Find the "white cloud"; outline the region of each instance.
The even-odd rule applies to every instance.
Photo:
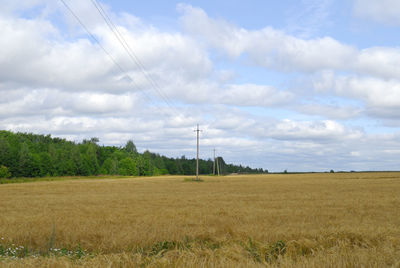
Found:
[[[393,78],[400,79],[400,47],[370,47],[372,48],[367,48],[360,51],[356,60],[354,69],[359,71],[364,74],[376,76],[387,79]]]
[[[214,101],[221,103],[243,106],[262,106],[266,107],[270,106],[286,104],[292,101],[295,95],[286,91],[279,91],[274,88],[270,86],[265,86],[250,84],[244,84],[242,85],[230,85],[222,92],[220,96],[215,96]]]
[[[400,104],[400,80],[391,79],[387,80],[383,79],[368,77],[362,77],[353,75],[347,76],[337,76],[330,72],[324,72],[319,78],[314,81],[314,86],[317,91],[324,92],[331,92],[338,95],[363,101],[365,104],[367,113],[373,116],[380,117],[399,118]]]
[[[294,94],[288,91],[281,91],[271,86],[252,84],[220,84],[208,79],[206,80],[194,82],[183,77],[179,77],[171,76],[167,83],[163,83],[170,85],[165,89],[169,94],[175,98],[183,101],[186,103],[201,104],[199,103],[214,104],[222,104],[238,106],[274,107],[273,106],[288,104],[293,101],[295,96]]]
[[[34,116],[44,114],[48,117],[60,115],[64,114],[69,116],[86,114],[87,115],[93,114],[102,115],[117,115],[121,116],[126,113],[133,114],[137,114],[136,110],[142,109],[147,106],[142,105],[140,95],[133,93],[128,93],[121,95],[115,95],[106,93],[82,92],[66,92],[54,89],[15,89],[1,92],[7,97],[5,102],[0,107],[0,117],[6,117],[22,115],[26,115],[26,117]]]
[[[268,168],[278,171],[285,169],[298,170],[350,169],[355,160],[367,163],[356,167],[368,169],[368,164],[385,154],[395,158],[399,135],[371,135],[346,120],[362,115],[368,114],[396,118],[400,104],[398,91],[400,52],[397,48],[374,47],[361,50],[329,37],[308,39],[296,37],[271,27],[251,31],[221,20],[212,19],[201,9],[180,5],[183,15],[181,19],[187,28],[187,32],[167,32],[145,24],[141,19],[130,14],[116,14],[106,7],[117,26],[161,90],[172,103],[172,108],[167,105],[132,61],[88,1],[67,1],[126,72],[121,73],[104,53],[87,35],[70,15],[66,15],[67,25],[63,24],[61,15],[56,24],[52,18],[68,12],[58,1],[22,1],[20,5],[10,0],[2,0],[7,9],[0,10],[0,49],[0,129],[50,134],[78,141],[95,136],[100,138],[100,143],[121,145],[132,138],[140,150],[148,149],[171,156],[195,156],[195,134],[192,129],[198,122],[203,130],[201,138],[201,158],[212,157],[212,148],[216,147],[226,161]],[[261,83],[269,78],[241,80],[241,68],[249,63],[269,70],[298,72],[302,75],[315,72],[322,75],[312,83],[316,90],[304,95],[293,89],[281,89],[276,79],[270,83]],[[331,95],[362,100],[367,109],[366,113],[357,105],[339,103],[326,105],[313,98],[312,94]],[[238,61],[239,68],[218,65],[221,53],[228,57],[228,61]],[[19,14],[32,7],[38,10],[37,17],[25,18]],[[392,168],[398,164],[379,160],[372,164],[371,168],[382,166]],[[355,72],[349,76],[336,76],[335,70]],[[317,121],[304,116],[297,112],[319,116]],[[359,154],[351,156],[351,151]]]
[[[83,39],[72,42],[57,41],[54,36],[59,34],[49,21],[18,19],[0,19],[0,29],[3,35],[0,41],[0,45],[3,52],[0,57],[0,75],[2,81],[18,85],[28,85],[31,87],[64,87],[69,89],[74,88],[77,90],[85,90],[89,84],[103,77],[110,77],[106,74],[111,71],[112,66],[109,62],[101,53],[98,48]]]
[[[0,14],[3,16],[8,15],[13,12],[29,9],[34,7],[44,2],[41,0],[26,0],[22,1],[4,0],[0,0],[0,4],[2,7],[0,10]]]
[[[308,141],[315,144],[336,143],[339,141],[359,139],[365,135],[364,131],[360,128],[350,127],[333,120],[298,120],[288,119],[278,120],[274,118],[270,118],[265,116],[259,117],[250,117],[248,113],[231,111],[220,117],[216,116],[217,119],[205,127],[207,134],[212,130],[211,135],[220,136],[230,136],[241,135],[256,140],[269,140],[267,139],[286,141]],[[220,113],[224,113],[222,110]]]
[[[294,108],[298,111],[304,114],[312,115],[321,117],[325,118],[334,119],[344,120],[359,117],[363,112],[363,108],[349,105],[327,104],[321,104],[317,102],[312,103],[302,104]]]
[[[354,13],[358,16],[366,18],[371,19],[378,22],[390,25],[400,25],[400,2],[397,0],[355,0],[354,5]]]
[[[303,139],[316,141],[317,140],[333,140],[355,139],[359,138],[364,134],[360,131],[347,128],[339,123],[332,120],[314,121],[316,122],[304,121],[295,121],[286,119],[270,127],[266,133],[267,136],[270,136],[276,139],[289,139],[303,140]]]
[[[400,79],[400,52],[399,48],[383,47],[371,47],[360,50],[351,45],[345,44],[329,36],[309,39],[299,38],[280,30],[268,27],[258,30],[247,30],[224,21],[211,18],[201,9],[181,4],[178,9],[182,12],[181,21],[186,31],[190,34],[197,36],[199,40],[216,49],[227,56],[232,60],[236,60],[244,56],[254,65],[270,69],[287,72],[317,72],[323,70],[333,70],[348,71],[377,76],[384,78],[395,78]]]
[[[0,22],[0,29],[2,36],[0,43],[2,50],[0,57],[0,78],[3,83],[10,83],[16,86],[23,86],[27,84],[34,89],[44,87],[80,91],[112,91],[118,94],[128,91],[146,89],[151,88],[150,81],[146,80],[137,65],[129,58],[124,50],[104,23],[97,22],[92,24],[93,32],[113,58],[126,72],[122,73],[108,56],[104,53],[100,47],[88,40],[86,36],[71,40],[65,37],[54,27],[50,21],[42,19],[25,19],[9,17],[1,17]],[[140,55],[140,59],[149,74],[156,80],[169,73],[184,76],[188,79],[195,80],[203,77],[211,72],[212,64],[205,51],[198,46],[191,38],[177,33],[162,33],[150,27],[147,31],[136,32],[119,26],[120,31],[136,53]],[[133,79],[126,79],[129,75]]]
[[[306,71],[314,71],[326,68],[340,68],[346,60],[346,62],[355,55],[355,48],[343,44],[329,37],[306,40],[298,38],[288,35],[282,31],[267,27],[260,30],[252,31],[237,27],[224,21],[209,18],[205,12],[201,9],[186,5],[180,5],[179,10],[183,11],[182,21],[185,28],[189,33],[199,36],[212,45],[225,53],[232,58],[238,57],[243,54],[247,54],[252,61],[258,65],[265,67],[277,68],[278,70],[291,71],[301,70]]]

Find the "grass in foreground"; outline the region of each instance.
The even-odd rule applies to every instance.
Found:
[[[0,267],[113,267],[117,266],[126,267],[138,266],[147,267],[246,267],[250,266],[309,267],[400,267],[400,173],[354,173],[350,174],[305,174],[216,177],[202,177],[203,183],[186,183],[184,177],[158,177],[150,178],[87,180],[69,180],[37,183],[0,185]]]

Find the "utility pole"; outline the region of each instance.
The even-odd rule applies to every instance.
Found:
[[[215,151],[216,151],[214,147],[213,152],[214,150],[214,154],[213,169],[213,175],[215,175],[215,168],[216,162]]]
[[[197,152],[196,169],[196,180],[199,180],[199,133],[201,130],[199,128],[199,124],[197,124],[197,129],[194,131],[197,132]]]
[[[218,176],[220,176],[219,160],[218,156],[216,159],[217,171]]]

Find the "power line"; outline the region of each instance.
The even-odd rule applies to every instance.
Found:
[[[100,14],[118,41],[122,46],[129,56],[132,61],[137,65],[144,76],[150,83],[151,85],[168,106],[174,110],[177,111],[172,102],[169,98],[163,91],[158,84],[148,72],[147,72],[145,67],[130,46],[113,22],[106,12],[99,3],[95,0],[90,0]],[[178,116],[181,113],[177,112]]]
[[[94,36],[80,19],[66,3],[64,0],[60,0],[64,5],[70,12],[84,29],[89,35],[100,47],[108,56],[112,61],[120,70],[120,71],[125,72],[123,68],[118,64],[112,56],[101,44],[98,39]]]
[[[149,95],[143,90],[140,89],[136,84],[133,79],[127,72],[114,58],[104,47],[100,42],[91,32],[82,21],[79,17],[70,7],[64,0],[60,0],[67,9],[74,17],[82,27],[87,33],[97,44],[110,59],[114,64],[121,72],[127,74],[126,75],[130,80],[130,81],[133,85],[135,87],[141,92],[150,103],[158,109],[161,110],[153,101]]]
[[[100,4],[95,0],[91,0],[92,3],[97,10],[100,14],[118,41],[122,46],[133,62],[137,65],[144,76],[150,83],[164,102],[179,116],[181,114],[174,106],[172,102],[169,98],[163,91],[158,84],[148,72],[147,72],[145,67],[138,57],[129,45],[123,36],[107,14]],[[127,72],[124,69],[104,47],[94,35],[90,31],[85,25],[82,21],[66,3],[64,0],[60,0],[69,11],[75,18],[88,34],[100,47],[103,51],[111,60],[123,74]],[[199,165],[199,134],[200,130],[198,124],[197,126],[197,147],[196,177],[198,181]],[[149,96],[142,90],[138,88],[142,94],[144,94],[149,101],[154,104],[150,96]],[[216,163],[219,176],[219,169],[218,158]],[[137,87],[132,78],[127,74],[133,84]],[[210,125],[216,122],[216,118]],[[215,164],[215,156],[214,158],[214,166]],[[156,104],[155,106],[160,109]]]

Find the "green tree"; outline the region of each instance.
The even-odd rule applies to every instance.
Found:
[[[143,154],[142,158],[143,168],[143,174],[141,175],[147,176],[151,176],[154,174],[155,168],[152,159],[152,155],[147,149]]]
[[[11,176],[11,174],[6,166],[1,165],[0,168],[0,178],[10,178]]]
[[[47,152],[42,152],[39,154],[40,160],[40,176],[51,176],[51,175],[53,171],[52,161],[49,153]]]
[[[99,142],[99,138],[97,137],[92,137],[90,140],[91,143],[96,144]]]
[[[50,163],[49,165],[51,168],[50,174],[53,176],[57,176],[60,175],[58,171],[58,167],[60,162],[59,159],[58,152],[57,152],[55,143],[54,142],[49,145],[48,153],[50,157]]]
[[[167,159],[163,161],[166,163],[166,168],[168,172],[168,174],[182,174],[179,169],[178,166],[179,162],[179,159]]]
[[[137,176],[139,175],[137,166],[135,160],[129,157],[122,159],[119,163],[119,168],[118,172],[120,175],[131,176]]]
[[[84,175],[83,167],[82,158],[78,145],[76,145],[72,148],[71,153],[71,159],[75,168],[74,175]]]
[[[187,159],[184,155],[180,158],[170,158],[146,151],[142,154],[138,153],[133,141],[129,140],[124,148],[109,146],[98,146],[99,138],[92,138],[77,144],[60,138],[53,138],[49,135],[37,135],[30,133],[15,133],[0,130],[0,166],[5,166],[11,174],[15,177],[74,175],[94,175],[99,173],[108,174],[145,175],[174,174],[184,174],[191,175],[195,174],[196,159]],[[223,174],[235,172],[254,173],[262,173],[268,171],[261,169],[253,169],[247,166],[237,166],[230,164],[226,164],[222,158],[219,158],[220,169]],[[206,174],[212,172],[212,161],[210,160],[200,160],[199,167],[201,174]]]
[[[27,144],[25,143],[23,143],[20,152],[19,163],[18,176],[25,177],[29,177],[32,175],[34,166],[32,154],[31,154]]]
[[[101,165],[100,173],[106,175],[114,175],[118,174],[118,161],[116,158],[110,157],[104,161],[102,167]]]
[[[9,162],[11,159],[11,153],[10,146],[8,142],[4,137],[0,137],[0,165],[4,165],[6,166],[10,164]]]
[[[136,146],[135,145],[132,140],[128,140],[128,141],[125,146],[124,148],[126,152],[127,152],[132,155],[136,155],[138,153],[137,150]]]
[[[87,148],[85,155],[83,157],[83,163],[85,175],[97,175],[99,172],[99,166],[97,158],[97,145],[91,143],[86,144]]]
[[[37,177],[41,176],[41,159],[39,154],[33,153],[32,154],[32,170],[30,176],[33,177]]]
[[[4,131],[0,131],[0,165],[3,165],[7,167],[13,176],[17,176],[17,175],[19,168],[19,161],[20,141],[16,135],[10,132]]]

